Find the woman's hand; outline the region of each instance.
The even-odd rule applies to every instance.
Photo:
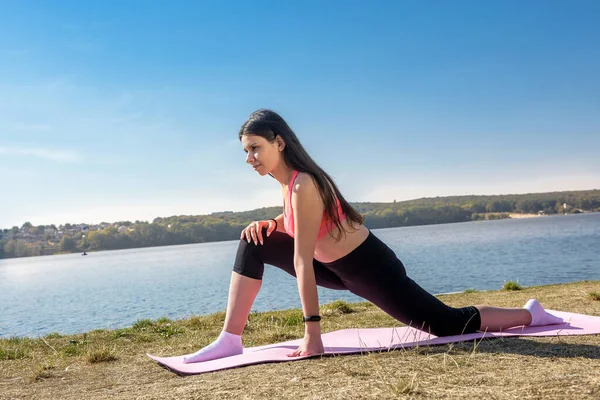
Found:
[[[249,244],[252,239],[256,245],[259,241],[261,245],[263,244],[262,229],[267,226],[267,238],[276,227],[276,223],[272,220],[262,220],[260,221],[254,221],[247,226],[241,233],[240,239],[244,239],[248,241]]]
[[[315,355],[324,354],[324,348],[320,334],[313,335],[309,334],[305,334],[303,342],[293,353],[288,354],[288,357],[307,356]]]

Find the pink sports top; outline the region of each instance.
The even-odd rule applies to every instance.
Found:
[[[290,212],[286,213],[286,207],[285,200],[283,205],[284,213],[284,229],[293,239],[295,226],[294,225],[294,220],[293,209],[291,205],[291,201],[293,184],[298,174],[298,171],[294,171],[289,186],[289,202],[288,200],[289,207],[289,211]],[[324,212],[323,217],[317,239],[320,239],[328,233],[335,226],[329,219],[325,211]],[[338,208],[338,214],[340,217],[340,221],[343,221],[346,217],[342,210],[341,205],[337,198],[336,201]]]

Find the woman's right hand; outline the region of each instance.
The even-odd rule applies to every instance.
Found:
[[[254,221],[247,226],[241,233],[240,239],[246,239],[249,243],[252,239],[256,245],[259,241],[262,246],[263,242],[262,232],[263,228],[267,227],[267,238],[276,227],[276,223],[272,220],[262,220],[260,221]]]

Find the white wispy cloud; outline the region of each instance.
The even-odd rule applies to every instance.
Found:
[[[13,126],[16,131],[33,132],[48,131],[53,130],[51,126],[47,124],[43,124],[21,123],[17,123]]]
[[[79,161],[82,157],[78,154],[70,150],[62,150],[43,148],[19,147],[12,147],[0,146],[0,155],[11,156],[34,157],[45,159],[51,161],[65,163],[71,163]]]
[[[132,113],[115,116],[115,117],[108,118],[108,122],[116,124],[137,123],[135,122],[142,120],[143,116],[145,115],[141,112],[136,112]]]

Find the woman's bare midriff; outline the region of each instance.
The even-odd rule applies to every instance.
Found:
[[[347,220],[343,219],[342,225],[346,231],[339,242],[335,241],[339,231],[338,228],[334,228],[331,234],[327,234],[317,241],[314,254],[314,258],[320,262],[327,263],[332,262],[343,257],[351,252],[364,242],[370,232],[364,225],[355,223],[353,228],[349,225]]]

